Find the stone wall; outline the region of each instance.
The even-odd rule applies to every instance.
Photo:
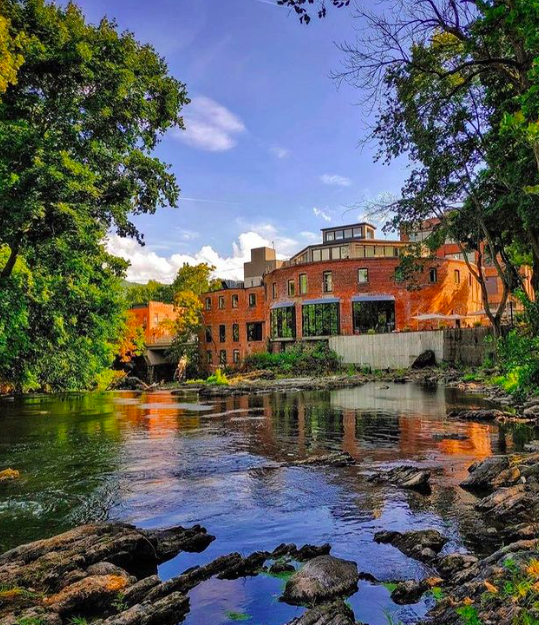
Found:
[[[485,360],[488,354],[492,354],[494,350],[493,344],[489,341],[487,337],[492,337],[492,331],[490,327],[470,328],[461,329],[457,328],[444,330],[443,359],[448,362],[473,366],[481,365]]]

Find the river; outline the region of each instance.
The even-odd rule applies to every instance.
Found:
[[[331,544],[333,555],[356,561],[360,570],[383,580],[422,578],[429,570],[390,546],[374,544],[373,533],[383,529],[437,528],[451,540],[444,551],[481,550],[473,539],[483,521],[474,510],[475,497],[458,487],[472,461],[519,448],[536,434],[528,426],[500,427],[496,425],[447,421],[446,412],[457,407],[482,407],[481,400],[441,386],[401,385],[370,383],[360,387],[332,391],[242,396],[200,402],[195,394],[182,397],[165,392],[144,393],[124,392],[0,399],[0,470],[9,466],[20,470],[21,479],[0,485],[0,551],[59,532],[88,521],[109,519],[130,521],[145,528],[200,523],[218,538],[202,554],[182,554],[160,567],[160,577],[167,579],[190,567],[235,550],[245,555],[259,549],[273,550],[280,542]],[[210,579],[191,592],[191,611],[185,625],[227,625],[239,619],[250,625],[281,625],[303,611],[278,601],[283,581],[270,575],[232,581]],[[403,607],[392,604],[388,588],[362,581],[356,594],[348,600],[358,620],[373,625],[415,622],[426,612],[429,600]],[[431,496],[368,483],[365,478],[372,470],[406,462],[433,469]],[[338,450],[348,451],[358,462],[350,467],[288,467],[269,471],[253,470],[280,462]],[[462,434],[462,440],[442,439],[447,434]]]

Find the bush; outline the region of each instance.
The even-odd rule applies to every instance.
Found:
[[[221,386],[228,385],[229,381],[226,375],[222,371],[221,369],[217,369],[214,374],[210,375],[206,380],[206,383]]]
[[[321,375],[340,371],[341,363],[339,356],[324,342],[317,342],[314,346],[303,344],[296,345],[291,349],[278,353],[265,352],[251,355],[244,359],[244,370],[268,369],[284,375]]]
[[[492,381],[501,386],[509,393],[526,395],[528,392],[539,392],[539,337],[533,336],[522,330],[514,329],[506,337],[498,341],[498,362],[502,375]]]

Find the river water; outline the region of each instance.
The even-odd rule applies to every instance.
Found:
[[[130,392],[30,397],[19,400],[0,399],[0,470],[9,466],[20,470],[21,479],[0,485],[0,551],[63,531],[82,522],[107,519],[127,520],[143,527],[202,524],[217,538],[202,554],[182,554],[160,567],[160,576],[166,580],[191,566],[237,550],[245,555],[259,549],[273,550],[280,542],[332,544],[332,554],[356,561],[360,570],[383,580],[421,578],[430,572],[392,547],[373,543],[373,534],[379,530],[437,528],[451,540],[444,551],[481,549],[474,541],[483,522],[473,509],[475,497],[458,487],[472,461],[519,448],[536,434],[528,427],[502,428],[496,425],[447,421],[447,411],[460,407],[482,407],[481,400],[444,387],[371,383],[359,387],[332,391],[242,396],[200,402],[195,394],[183,397],[164,392],[142,394]],[[184,623],[188,625],[227,625],[239,619],[251,625],[281,625],[303,611],[278,601],[284,580],[264,575],[232,581],[209,580],[191,592],[191,611]],[[373,625],[416,622],[428,608],[428,599],[412,606],[398,607],[390,601],[388,588],[361,581],[358,592],[348,600],[358,620]],[[432,494],[428,496],[366,482],[369,472],[405,462],[433,469]],[[344,468],[320,467],[289,467],[266,471],[259,468],[342,449],[357,459],[357,465]],[[444,434],[461,434],[464,440],[446,440]]]

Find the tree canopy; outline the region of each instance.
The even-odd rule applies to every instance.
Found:
[[[139,43],[130,32],[119,33],[115,22],[104,19],[97,25],[88,24],[79,8],[70,3],[64,8],[42,0],[3,0],[0,6],[0,45],[17,55],[10,74],[2,55],[0,77],[5,76],[6,89],[0,96],[0,314],[0,382],[20,389],[46,387],[54,389],[85,388],[92,386],[112,360],[125,325],[124,302],[121,282],[127,264],[107,253],[102,244],[109,230],[143,240],[131,219],[132,215],[154,212],[159,206],[176,206],[179,191],[174,175],[152,152],[164,133],[173,126],[183,127],[181,108],[188,102],[185,86],[169,74],[165,61],[150,46]]]

